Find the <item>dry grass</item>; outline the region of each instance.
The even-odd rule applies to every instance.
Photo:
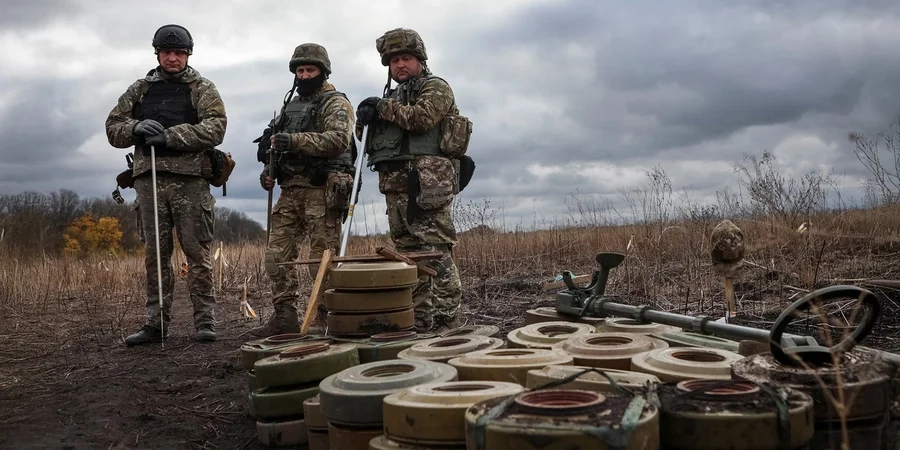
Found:
[[[709,234],[719,219],[693,220],[682,218],[647,224],[581,226],[553,225],[537,231],[502,231],[487,225],[462,233],[454,253],[466,288],[465,308],[492,316],[521,313],[521,302],[542,302],[539,286],[567,269],[581,275],[595,269],[595,253],[607,251],[626,253],[626,260],[611,276],[610,292],[645,299],[663,309],[694,313],[722,314],[722,282],[714,275],[709,258]],[[797,293],[850,280],[900,278],[900,266],[895,263],[900,241],[900,212],[895,206],[877,209],[836,213],[817,213],[806,218],[812,225],[802,233],[767,218],[732,218],[743,231],[749,248],[745,267],[736,280],[739,311],[759,315],[779,307]],[[142,255],[80,259],[65,257],[43,257],[25,261],[5,259],[0,262],[0,308],[9,316],[30,309],[67,314],[74,308],[114,319],[124,317],[126,311],[109,311],[116,308],[132,309],[142,303],[144,274]],[[240,293],[247,279],[250,293],[264,297],[271,287],[262,267],[264,248],[258,242],[224,246],[225,267],[215,262],[216,280],[221,276],[223,293]],[[351,237],[348,254],[373,253],[378,246],[392,245],[384,236]],[[300,278],[309,286],[312,278],[303,269]],[[177,268],[185,258],[177,250],[174,261]],[[509,302],[509,312],[502,305]]]

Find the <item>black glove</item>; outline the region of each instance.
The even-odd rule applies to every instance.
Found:
[[[258,144],[257,158],[259,162],[266,164],[268,163],[268,155],[267,150],[271,147],[271,143],[270,139],[272,131],[272,128],[266,128],[261,136],[254,140],[253,142]]]
[[[137,123],[133,128],[133,136],[153,136],[162,133],[164,129],[163,125],[156,121],[151,119],[146,119]]]
[[[358,105],[356,114],[358,122],[363,125],[369,125],[374,122],[378,115],[377,105],[382,99],[374,96],[365,99]]]
[[[150,146],[164,146],[166,143],[165,133],[160,133],[147,137],[145,140],[145,145]]]
[[[286,133],[278,133],[274,135],[274,145],[273,147],[276,152],[287,152],[290,150],[291,142],[291,138],[290,134]]]

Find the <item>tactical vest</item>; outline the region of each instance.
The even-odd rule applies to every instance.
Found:
[[[401,128],[393,122],[378,119],[373,126],[373,130],[366,143],[366,151],[369,157],[368,166],[371,167],[377,164],[387,162],[401,162],[414,160],[416,156],[425,155],[434,155],[445,156],[440,149],[440,125],[438,124],[423,133],[412,132]],[[386,98],[391,98],[398,101],[403,105],[408,105],[414,103],[426,80],[432,78],[440,78],[429,75],[409,82],[403,83],[388,92]]]
[[[280,156],[279,165],[279,170],[285,178],[314,169],[324,168],[333,170],[354,171],[355,151],[355,141],[351,138],[351,145],[339,156],[334,158],[314,157],[292,152],[286,153]],[[290,102],[285,108],[283,129],[277,131],[288,133],[315,132],[322,132],[318,127],[318,112],[321,105],[329,98],[334,95],[340,95],[346,98],[344,94],[338,91],[327,91],[314,96],[308,100]]]
[[[133,118],[137,120],[153,119],[167,128],[186,123],[194,125],[200,122],[198,112],[192,103],[191,93],[194,83],[161,82],[149,83],[148,88],[142,99],[133,106]],[[157,156],[175,156],[184,154],[178,151],[166,149],[165,145],[158,145],[156,149]]]

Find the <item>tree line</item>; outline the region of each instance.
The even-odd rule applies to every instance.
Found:
[[[31,191],[0,196],[0,254],[21,258],[32,256],[88,253],[92,250],[107,253],[120,253],[139,252],[143,248],[138,227],[138,218],[132,202],[118,203],[111,198],[82,198],[74,191],[63,189],[49,194]],[[227,243],[265,240],[265,229],[244,213],[219,206],[214,208],[215,222],[215,239]]]

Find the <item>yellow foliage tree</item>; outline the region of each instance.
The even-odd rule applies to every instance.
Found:
[[[76,256],[85,256],[100,253],[116,254],[121,249],[121,241],[123,234],[116,218],[108,217],[102,217],[96,220],[89,214],[85,214],[72,222],[67,228],[64,236],[65,242],[64,251],[68,254]]]

